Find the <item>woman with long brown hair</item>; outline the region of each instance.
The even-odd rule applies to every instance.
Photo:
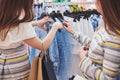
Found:
[[[51,30],[44,40],[42,41],[38,38],[36,36],[35,32],[33,28],[33,26],[39,26],[40,28],[44,28],[40,26],[50,20],[47,18],[41,22],[42,21],[37,21],[31,22],[33,18],[33,0],[0,0],[0,80],[28,80],[29,72],[30,70],[30,66],[28,56],[25,50],[24,49],[23,42],[37,49],[41,50],[43,49],[42,44],[43,44],[45,49],[47,49],[51,43],[54,37],[57,30],[62,28],[63,27],[61,23],[54,23]]]
[[[91,40],[87,37],[83,35],[81,34],[83,33],[78,33],[73,30],[70,23],[69,22],[65,22],[63,23],[68,25],[68,27],[65,27],[67,31],[71,33],[73,35],[73,39],[74,38],[85,45],[87,45],[89,47],[89,51],[86,46],[81,47],[79,55],[80,59],[80,68],[82,71],[85,77],[89,79],[87,80],[120,80],[120,76],[119,78],[120,72],[120,0],[96,0],[96,4],[97,10],[101,13],[103,17],[103,21],[99,26],[98,32],[97,30],[94,36],[92,40]]]

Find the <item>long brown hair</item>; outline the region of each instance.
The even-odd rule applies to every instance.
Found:
[[[98,2],[99,2],[102,9],[102,13],[105,24],[105,28],[107,32],[111,34],[120,36],[120,0],[98,0]]]
[[[15,26],[16,26],[23,22],[28,22],[32,20],[33,18],[33,11],[32,7],[33,3],[33,0],[0,0],[0,40],[3,40],[1,41],[5,40],[5,39],[7,35],[7,34],[11,28],[15,28]],[[20,15],[21,15],[21,13],[24,9],[25,15],[23,18],[24,19],[19,19]]]

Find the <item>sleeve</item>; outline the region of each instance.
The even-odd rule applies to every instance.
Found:
[[[11,35],[15,37],[12,37],[12,40],[12,41],[17,42],[23,41],[23,40],[32,38],[36,36],[36,34],[34,30],[34,28],[33,28],[31,23],[22,23],[18,25],[20,26],[19,27],[14,29],[11,33]]]
[[[80,65],[80,68],[83,72],[84,73],[90,77],[92,77],[92,79],[97,80],[118,80],[116,79],[117,77],[120,73],[120,44],[114,42],[110,43],[112,42],[105,42],[103,43],[102,41],[101,45],[104,46],[104,55],[103,60],[102,67],[100,67],[94,64],[90,58],[88,57],[86,57],[82,60],[81,61],[79,67]]]
[[[90,38],[82,34],[83,33],[74,32],[74,34],[72,35],[74,39],[81,43],[81,44],[88,45],[90,44],[91,40]]]

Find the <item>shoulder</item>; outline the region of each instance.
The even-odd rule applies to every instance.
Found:
[[[32,28],[32,24],[29,22],[24,22],[26,23],[21,23],[17,26],[19,27],[14,28],[16,29],[11,30],[10,35],[12,36],[18,41],[26,39],[31,38],[35,36],[36,36],[36,34],[33,27]],[[19,39],[21,40],[18,40]]]
[[[10,29],[10,33],[12,31],[17,31],[21,29],[23,30],[24,29],[30,27],[32,27],[32,24],[29,22],[23,22],[25,23],[21,23],[14,28]]]
[[[23,22],[25,23],[21,23],[17,26],[19,26],[19,28],[28,28],[32,27],[32,24],[29,22]]]
[[[19,26],[32,26],[31,22],[22,22],[24,23],[20,23]]]
[[[95,33],[94,38],[96,38],[97,36],[98,41],[102,44],[100,45],[107,46],[114,45],[117,46],[114,44],[118,44],[116,45],[120,47],[120,38],[117,36],[112,35],[107,32],[104,26],[104,23],[103,23],[99,25],[98,29]]]
[[[25,32],[29,30],[33,30],[35,28],[33,28],[31,23],[29,22],[23,22],[25,23],[21,23],[13,29],[10,30],[11,33],[18,33]]]
[[[102,45],[105,47],[116,48],[120,48],[120,38],[116,36],[109,34],[105,29],[103,25],[98,31],[97,33],[100,35],[102,41]]]

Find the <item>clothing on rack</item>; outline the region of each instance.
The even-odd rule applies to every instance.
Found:
[[[57,2],[55,3],[62,2],[70,2],[72,0],[34,0],[34,4],[37,4],[45,2],[46,3],[52,3]]]
[[[71,66],[70,67],[71,63],[71,56],[72,54],[76,54],[78,50],[78,49],[81,45],[74,41],[69,33],[64,30],[59,30],[56,34],[56,35],[51,45],[50,44],[49,53],[50,59],[52,60],[54,69],[57,77],[58,79],[59,80],[68,80],[69,75]],[[57,5],[59,6],[49,6],[45,7],[44,5],[44,11],[43,8],[41,7],[33,7],[36,8],[35,11],[36,16],[35,17],[36,21],[37,19],[41,19],[47,15],[48,16],[52,18],[55,23],[55,21],[59,21],[61,22],[65,20],[71,21],[71,24],[72,22],[75,26],[74,29],[78,31],[80,31],[85,34],[87,34],[91,37],[94,32],[92,28],[93,28],[91,22],[89,18],[91,17],[89,16],[93,14],[92,13],[88,11],[81,11],[81,10],[85,10],[81,8],[83,7],[79,7],[79,8],[75,6],[72,6],[76,9],[77,10],[72,10],[75,12],[72,13],[72,11],[70,7],[72,7],[71,5],[69,6],[61,6]],[[29,54],[31,54],[31,56],[30,60],[32,61],[32,57],[33,59],[35,55],[33,55],[35,51],[36,55],[37,55],[38,52],[32,48],[33,50],[30,51],[33,52]],[[52,23],[47,23],[49,24],[46,24],[47,31],[49,32],[50,28],[51,30]],[[42,32],[38,30],[37,34],[41,37],[42,36],[44,35],[42,34],[43,35],[39,34],[40,33]],[[79,10],[83,13],[80,14],[74,11],[78,10]],[[63,13],[66,12],[66,11],[70,12],[64,16]],[[76,15],[80,17],[79,20],[77,17],[73,17],[76,16]],[[75,48],[73,48],[77,45],[79,47]],[[38,8],[42,8],[42,9],[38,9]],[[39,11],[42,10],[41,12]],[[36,4],[35,6],[37,6]],[[73,21],[74,19],[74,23]]]
[[[65,16],[73,18],[74,23],[75,22],[82,21],[80,20],[85,19],[89,21],[90,20],[93,27],[92,27],[94,31],[96,30],[99,24],[102,20],[102,18],[99,12],[96,12],[98,11],[94,9],[92,10],[88,9],[90,10],[86,10],[82,9],[82,6],[81,9],[79,7],[77,10],[77,5],[75,10],[73,10],[73,12],[69,10],[67,10],[63,13],[64,15]],[[82,11],[79,11],[80,9]],[[89,25],[88,24],[88,26],[89,26]]]
[[[64,13],[64,16],[68,16],[69,17],[74,18],[75,23],[77,19],[79,22],[82,17],[84,18],[82,19],[86,19],[89,20],[90,16],[93,15],[97,15],[99,18],[100,14],[100,13],[96,11],[98,10],[93,9],[95,10],[89,10],[91,9],[83,11],[82,7],[80,12],[80,10],[79,7],[78,9],[74,10],[76,11],[70,12],[66,10]]]
[[[72,53],[71,48],[72,50],[71,40],[72,40],[70,35],[67,31],[63,30],[57,32],[55,37],[50,47],[49,48],[49,55],[51,59],[53,62],[53,66],[55,70],[56,75],[58,80],[68,80],[68,72],[70,68],[71,62],[71,51]],[[50,23],[46,24],[46,26],[48,31],[48,33],[51,28],[51,24],[53,23]]]
[[[34,4],[33,8],[34,6],[34,19],[32,20],[38,20],[38,17],[41,16],[41,12],[42,14],[44,10],[43,9],[43,3],[39,4]]]
[[[72,41],[71,37],[72,38],[68,32],[64,30],[61,31],[61,33],[60,31],[58,35],[57,33],[57,38],[59,51],[60,55],[59,53],[60,57],[60,62],[59,73],[58,77],[59,75],[59,79],[57,80],[68,80],[68,76],[70,68],[71,68],[71,62],[72,48],[71,39]]]
[[[96,30],[99,25],[99,24],[102,20],[102,16],[101,16],[94,14],[90,16],[90,20],[93,27],[93,30],[96,31]]]
[[[54,0],[54,2],[70,2],[70,0]]]
[[[53,63],[53,67],[56,74],[58,74],[60,62],[59,54],[61,54],[59,52],[57,40],[57,36],[55,36],[54,39],[51,44],[48,51],[49,53],[50,58]],[[52,24],[55,22],[50,22],[46,24],[47,30],[47,34],[49,32],[52,26]],[[58,33],[57,31],[56,35]]]

